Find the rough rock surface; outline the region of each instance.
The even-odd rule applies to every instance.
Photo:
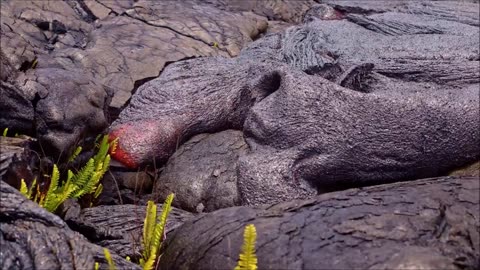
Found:
[[[296,198],[303,198],[334,189],[444,175],[452,169],[479,159],[479,102],[478,29],[462,19],[444,15],[455,11],[444,5],[429,7],[444,10],[434,14],[411,17],[408,12],[395,10],[397,6],[385,3],[385,11],[361,14],[355,9],[337,10],[322,4],[307,13],[305,25],[289,28],[285,32],[268,35],[252,43],[234,59],[214,58],[193,59],[172,64],[165,69],[159,77],[140,87],[129,105],[111,127],[111,136],[120,138],[119,149],[114,157],[132,168],[155,161],[165,162],[183,142],[193,135],[206,132],[211,133],[233,128],[243,130],[251,150],[245,155],[240,155],[238,182],[243,204],[271,203]],[[378,25],[372,30],[366,27],[367,23]],[[432,38],[439,41],[430,46]],[[464,3],[477,8],[478,4]],[[477,17],[479,13],[467,13]],[[418,32],[407,32],[415,28]]]
[[[268,27],[268,18],[293,22],[300,21],[304,11],[312,4],[313,0],[285,1],[239,1],[233,6],[227,1],[112,1],[108,0],[26,1],[9,0],[1,2],[1,60],[2,78],[0,108],[0,127],[8,127],[19,132],[37,137],[47,153],[58,157],[60,153],[69,154],[75,145],[87,137],[94,137],[108,125],[109,113],[113,119],[128,102],[132,93],[142,84],[156,77],[168,63],[190,58],[208,56],[233,57]],[[5,82],[7,77],[19,72],[26,77],[16,79],[16,83]],[[3,58],[11,61],[11,67],[7,68],[3,65]]]
[[[173,205],[185,210],[195,212],[210,211],[233,206],[240,205],[240,199],[237,186],[237,173],[238,157],[247,151],[247,146],[241,131],[229,130],[213,134],[202,134],[195,136],[180,147],[169,160],[156,183],[154,193],[160,203],[171,193],[175,193],[175,198]]]
[[[480,215],[479,195],[480,190],[478,178],[447,178],[429,179],[350,190],[321,195],[309,200],[302,201],[298,200],[271,206],[253,208],[247,207],[235,207],[199,215],[176,230],[168,242],[160,264],[161,269],[232,269],[236,264],[243,240],[243,228],[250,223],[254,224],[257,232],[256,251],[259,269],[477,269],[480,256]]]
[[[108,90],[95,82],[85,73],[81,71],[71,72],[58,67],[51,66],[49,67],[39,67],[21,72],[16,70],[0,82],[0,89],[2,97],[0,104],[1,113],[0,118],[0,127],[8,128],[13,132],[35,136],[39,140],[43,153],[57,157],[70,155],[73,146],[82,138],[102,132],[108,125],[106,113],[111,96]],[[13,66],[6,56],[0,57],[2,70]],[[43,58],[39,57],[37,61],[41,62]]]
[[[243,64],[239,64],[238,59],[217,58],[200,58],[177,62],[166,67],[160,77],[143,85],[132,98],[129,106],[124,109],[117,120],[112,124],[110,134],[112,138],[119,138],[118,148],[112,156],[126,165],[134,168],[140,165],[151,163],[156,160],[158,164],[166,161],[180,145],[194,135],[205,133],[212,133],[229,129],[241,129],[247,114],[253,104],[258,102],[274,90],[266,71],[252,60],[245,59]]]
[[[1,247],[0,258],[0,269],[93,269],[95,262],[99,262],[101,270],[108,267],[104,256],[103,248],[90,242],[83,236],[73,231],[57,216],[50,213],[33,202],[27,199],[16,190],[0,180],[0,243]],[[115,253],[111,254],[117,269],[140,269],[139,266],[127,261]]]
[[[477,126],[480,121],[478,91],[471,91],[470,100],[453,100],[449,98],[431,98],[427,95],[416,94],[399,99],[383,94],[357,92],[306,74],[278,68],[277,73],[281,83],[278,90],[253,107],[244,125],[244,133],[251,150],[248,154],[240,157],[239,176],[238,184],[244,203],[253,204],[277,202],[295,198],[304,198],[322,192],[343,187],[383,183],[442,175],[457,167],[462,166],[480,158],[480,131]]]
[[[133,259],[139,259],[139,255],[142,251],[142,239],[143,227],[146,211],[146,204],[129,205],[108,205],[82,209],[81,211],[74,208],[65,212],[65,220],[70,227],[86,236],[91,242],[107,248],[124,258],[128,256]],[[166,230],[167,235],[183,224],[187,220],[193,218],[193,214],[173,207],[167,219]],[[161,215],[162,205],[157,203],[157,215]]]

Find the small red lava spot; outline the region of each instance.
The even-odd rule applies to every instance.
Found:
[[[124,150],[121,146],[120,136],[124,133],[124,131],[121,127],[120,129],[112,131],[109,135],[109,140],[110,142],[118,138],[119,138],[118,144],[114,152],[110,151],[110,154],[112,158],[118,161],[124,165],[129,168],[134,169],[138,167],[138,165],[131,156],[131,155]]]
[[[345,14],[344,13],[340,11],[335,9],[334,11],[334,15],[332,16],[331,20],[341,20],[345,18]]]

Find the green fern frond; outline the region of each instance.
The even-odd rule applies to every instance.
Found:
[[[52,193],[48,195],[45,195],[45,201],[42,207],[49,211],[50,212],[54,212],[58,206],[62,203],[61,199],[59,195],[54,193]]]
[[[108,152],[110,145],[108,142],[108,135],[104,135],[100,144],[99,149],[97,153],[94,157],[95,165],[95,167],[97,167],[99,163],[103,163],[104,160],[108,153]]]
[[[52,193],[58,189],[58,186],[60,175],[58,168],[55,164],[54,164],[52,172],[50,184],[49,189],[47,193],[48,195],[48,192]]]
[[[95,171],[91,178],[83,188],[80,193],[82,195],[87,194],[94,193],[103,175],[101,171]]]
[[[78,146],[75,150],[73,154],[70,157],[68,161],[69,162],[71,162],[75,160],[81,152],[82,151],[82,147],[80,146]]]
[[[161,243],[161,240],[163,236],[166,224],[167,218],[172,209],[171,206],[172,203],[174,198],[174,194],[172,193],[168,195],[164,203],[163,203],[161,216],[160,219],[160,223],[156,226],[158,226],[161,228],[159,240],[160,240],[160,243],[157,244],[158,249],[159,248]]]
[[[99,270],[99,263],[97,262],[95,262],[94,266],[94,270]]]
[[[6,137],[7,136],[8,128],[5,128],[3,132],[3,137]]]
[[[78,188],[72,195],[72,197],[77,198],[84,194],[84,188],[90,180],[94,171],[94,160],[91,158],[84,167],[82,167],[80,171],[76,174],[72,181],[73,181]]]
[[[143,258],[146,260],[150,257],[151,243],[154,234],[156,222],[157,208],[156,204],[152,201],[148,201],[147,205],[146,216],[144,221],[143,232],[143,248],[144,246],[143,254]]]
[[[144,270],[153,270],[156,260],[156,253],[154,252],[152,252],[146,262],[142,265],[143,269]]]
[[[108,136],[104,136],[99,146],[97,154],[86,163],[76,174],[69,169],[66,181],[60,181],[60,173],[56,163],[53,167],[52,173],[50,177],[50,184],[46,192],[41,189],[39,185],[36,185],[36,180],[35,178],[32,185],[29,189],[24,180],[21,184],[21,193],[36,202],[49,211],[53,212],[66,200],[70,198],[78,198],[86,194],[93,194],[93,198],[97,198],[103,190],[103,186],[100,184],[100,180],[108,170],[111,158],[108,152],[110,146],[115,144],[108,142]],[[82,147],[78,146],[68,161],[72,161],[82,152]],[[92,205],[92,200],[89,204]],[[3,132],[6,133],[8,129]]]
[[[35,177],[34,179],[29,189],[28,188],[27,198],[32,199],[32,197],[33,191],[36,185],[36,181],[37,181]]]
[[[43,205],[42,206],[46,209],[51,212],[54,212],[56,208],[55,209],[55,205],[57,205],[59,198],[56,193],[58,188],[58,183],[60,175],[58,168],[55,164],[54,164],[51,177],[50,180],[50,184],[46,194],[45,195],[45,200]]]
[[[109,154],[107,154],[107,155],[104,159],[102,163],[102,177],[106,172],[106,170],[107,172],[110,164],[111,158]]]
[[[24,195],[25,197],[30,199],[30,197],[28,195],[28,188],[26,184],[24,179],[22,178],[21,180],[20,193]]]
[[[162,208],[162,212],[160,217],[157,221],[157,216],[156,212],[157,208],[156,204],[152,201],[148,201],[146,217],[144,222],[143,241],[144,246],[143,257],[140,261],[140,265],[142,266],[144,270],[153,270],[156,260],[157,262],[159,252],[162,242],[167,218],[171,210],[171,204],[174,198],[174,194],[169,194],[164,203]]]
[[[101,184],[99,184],[96,189],[94,195],[94,197],[95,199],[99,197],[99,196],[103,190],[103,185]]]
[[[58,208],[64,201],[70,198],[72,198],[72,194],[76,191],[78,187],[72,182],[73,176],[74,178],[74,173],[70,170],[68,170],[68,175],[67,180],[64,185],[60,188],[58,189],[57,193],[58,199],[53,207],[54,210]]]
[[[238,265],[233,270],[257,270],[257,258],[255,253],[256,231],[254,224],[250,224],[245,227],[244,234],[244,241],[242,247],[242,251],[239,257]]]
[[[109,270],[116,270],[116,267],[114,263],[110,253],[108,249],[106,248],[104,248],[104,252],[105,258],[108,264],[109,268]]]

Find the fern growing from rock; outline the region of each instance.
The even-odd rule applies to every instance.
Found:
[[[140,263],[144,270],[153,270],[156,262],[159,257],[159,251],[162,243],[165,230],[166,222],[168,215],[171,210],[171,204],[175,195],[170,193],[167,197],[163,205],[161,215],[159,219],[157,219],[157,208],[156,204],[152,201],[148,201],[146,216],[144,221],[143,234],[143,245],[144,249]]]
[[[242,250],[239,256],[239,260],[237,265],[233,270],[257,270],[257,258],[255,253],[256,231],[254,224],[250,224],[245,227],[244,234],[244,241],[242,246]]]
[[[53,166],[52,173],[50,177],[50,184],[46,192],[42,193],[35,180],[29,189],[23,178],[21,181],[20,192],[40,205],[52,213],[66,200],[70,198],[79,198],[87,194],[93,194],[93,198],[97,198],[103,190],[103,186],[99,182],[108,169],[110,162],[110,155],[108,154],[109,148],[114,153],[116,146],[116,140],[109,143],[108,136],[104,136],[98,147],[98,153],[92,158],[90,158],[86,165],[76,173],[68,169],[66,181],[60,182],[60,173],[56,165]],[[74,154],[75,157],[79,154],[78,147]],[[33,192],[36,187],[36,193]]]

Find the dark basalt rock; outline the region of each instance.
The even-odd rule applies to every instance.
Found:
[[[2,64],[5,57],[12,63],[9,69],[2,65],[1,91],[4,98],[0,102],[0,127],[8,127],[22,133],[37,137],[45,150],[57,160],[60,153],[68,155],[76,143],[81,143],[85,137],[94,137],[106,127],[109,116],[115,118],[139,86],[158,76],[168,63],[191,58],[209,56],[237,56],[241,49],[267,29],[267,17],[260,15],[270,10],[277,20],[298,21],[313,1],[258,1],[252,5],[243,6],[246,1],[239,1],[237,7],[230,6],[228,2],[209,3],[204,1],[83,1],[77,0],[44,2],[7,0],[1,2],[2,21],[1,30]],[[21,71],[27,78],[19,78],[17,84],[6,80],[10,74]]]
[[[127,256],[137,261],[143,249],[142,244],[143,226],[146,213],[146,204],[142,204],[138,203],[137,205],[130,204],[120,205],[108,205],[82,209],[81,211],[76,211],[72,214],[66,211],[67,214],[65,220],[70,227],[88,237],[91,242],[107,248],[124,258]],[[168,217],[166,227],[165,233],[169,235],[186,221],[193,218],[193,214],[173,207]],[[162,204],[157,204],[157,215],[161,215],[162,208]]]
[[[394,96],[372,93],[365,94],[341,87],[328,81],[288,69],[278,68],[276,73],[282,82],[278,90],[253,107],[244,125],[244,132],[247,142],[252,150],[240,158],[238,186],[242,195],[242,203],[257,204],[284,201],[294,198],[304,198],[322,192],[353,186],[375,184],[443,175],[452,169],[480,159],[480,131],[477,126],[480,121],[478,91],[470,91],[470,100],[453,100],[446,97],[431,98],[426,94],[414,94],[398,99]]]
[[[210,211],[233,206],[240,205],[240,199],[237,184],[237,173],[238,157],[247,151],[247,146],[241,131],[228,130],[213,134],[202,134],[195,136],[180,147],[168,161],[165,167],[156,183],[154,193],[159,202],[163,202],[170,193],[175,193],[175,199],[173,205],[186,210],[194,212]]]
[[[105,113],[111,98],[110,93],[107,89],[97,84],[86,74],[80,71],[74,72],[55,67],[41,67],[31,68],[23,72],[13,69],[8,76],[1,81],[0,89],[2,94],[0,105],[2,112],[0,116],[0,126],[22,134],[33,135],[37,138],[44,154],[58,158],[70,155],[73,147],[82,138],[95,135],[103,131],[108,125]],[[12,65],[5,55],[0,58],[2,69],[11,70]],[[45,58],[41,56],[37,61],[42,62]]]
[[[0,242],[1,246],[0,259],[0,269],[93,269],[95,262],[100,263],[101,269],[108,268],[102,247],[91,243],[83,236],[73,231],[57,216],[40,207],[35,203],[27,199],[12,187],[0,180]],[[141,269],[138,265],[130,263],[112,251],[112,258],[117,269]]]
[[[245,60],[241,65],[237,59],[213,58],[200,58],[175,63],[168,66],[162,73],[160,77],[145,84],[139,89],[129,105],[111,126],[110,137],[119,139],[117,151],[112,156],[126,165],[133,168],[155,161],[159,164],[166,161],[180,145],[194,135],[202,133],[210,133],[230,129],[241,129],[245,118],[252,105],[258,102],[275,90],[276,76],[266,76],[269,66],[262,67],[249,60]]]
[[[254,224],[257,232],[256,250],[258,269],[477,269],[479,259],[480,233],[479,178],[451,178],[447,177],[348,190],[321,195],[309,200],[300,200],[269,206],[252,208],[248,207],[233,207],[198,216],[182,225],[167,241],[160,265],[161,269],[231,269],[236,265],[243,240],[243,229],[248,224]]]
[[[314,19],[305,25],[289,28],[285,32],[265,36],[250,45],[235,59],[210,58],[187,60],[168,66],[160,77],[139,88],[131,103],[111,127],[111,137],[119,137],[119,150],[114,157],[132,168],[155,161],[165,162],[180,144],[196,134],[207,132],[212,133],[231,128],[244,130],[251,151],[242,156],[238,173],[238,184],[242,197],[242,204],[270,203],[296,198],[303,198],[334,189],[444,175],[453,168],[478,160],[480,135],[478,130],[479,114],[478,75],[480,71],[476,62],[469,60],[478,50],[478,42],[470,25],[446,20],[442,34],[431,33],[430,37],[438,38],[439,44],[429,46],[424,34],[406,33],[387,34],[383,31],[368,30],[347,19],[332,20],[329,16],[328,20]],[[387,26],[410,14],[391,11],[391,16],[385,15],[382,21]],[[420,17],[407,23],[428,28],[431,21]],[[464,40],[453,43],[454,32],[463,28]],[[411,52],[412,44],[422,44],[417,51]],[[347,37],[351,36],[359,42],[351,43]]]

